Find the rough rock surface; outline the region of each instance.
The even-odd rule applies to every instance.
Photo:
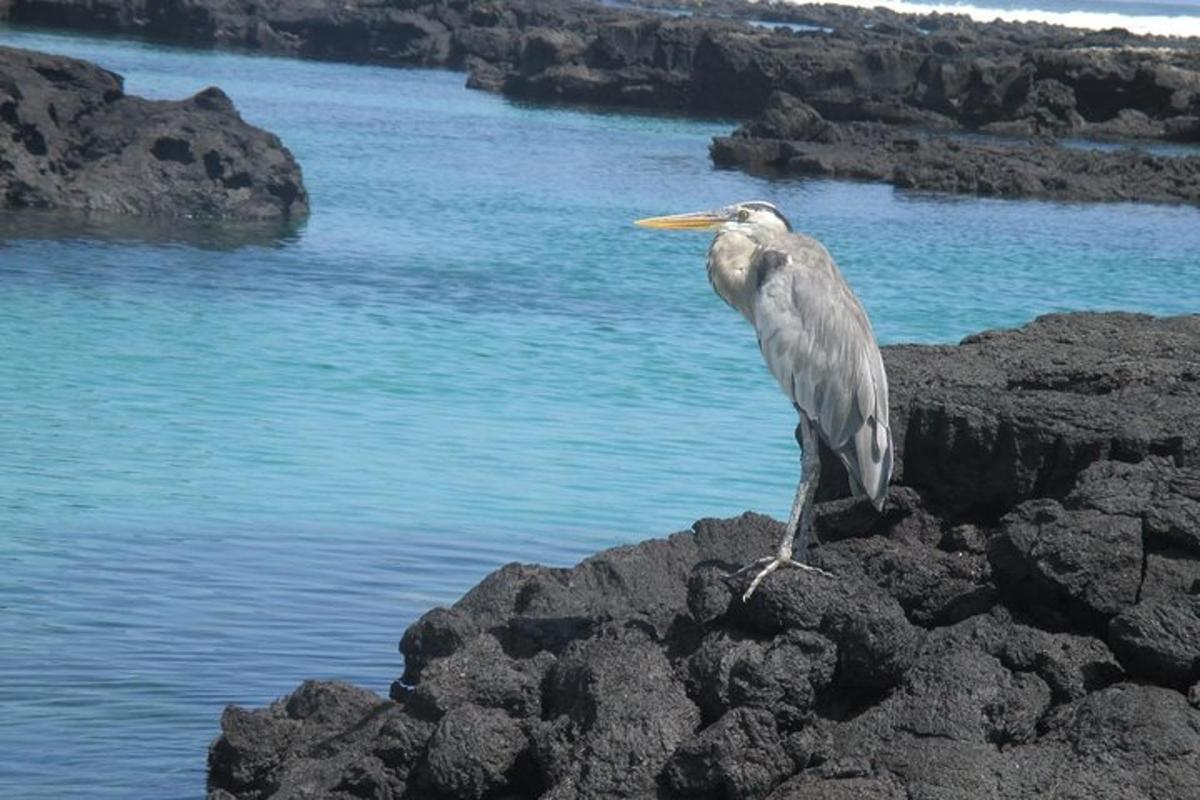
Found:
[[[711,156],[718,166],[735,166],[768,173],[861,179],[885,182],[907,189],[1013,197],[1041,197],[1065,200],[1128,200],[1200,203],[1200,156],[1170,157],[1127,148],[1116,150],[1067,147],[1047,138],[1029,141],[942,135],[876,122],[833,123],[824,119],[812,106],[780,91],[770,97],[762,115],[730,136],[714,139]]]
[[[837,497],[821,503],[811,561],[837,573],[835,580],[797,571],[775,573],[745,605],[723,574],[772,548],[782,526],[760,515],[697,522],[691,531],[599,553],[571,570],[512,564],[488,576],[450,609],[433,609],[408,629],[401,643],[407,668],[387,699],[341,684],[309,683],[263,711],[227,710],[209,757],[209,798],[770,798],[1194,798],[1200,790],[1200,316],[1161,319],[1121,313],[1046,316],[1020,329],[982,333],[952,347],[885,347],[902,466],[882,516]]]
[[[215,87],[179,102],[153,101],[124,94],[121,77],[84,61],[0,46],[0,209],[65,209],[128,215],[257,221],[286,219],[307,213],[307,198],[298,164],[276,136],[243,122],[228,97]]]

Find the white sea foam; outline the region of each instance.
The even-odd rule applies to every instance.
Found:
[[[1110,12],[1085,10],[1005,9],[982,6],[941,3],[906,2],[902,0],[834,0],[840,5],[868,8],[881,6],[898,12],[911,13],[928,13],[932,12],[965,14],[976,20],[987,21],[998,19],[1013,21],[1035,21],[1080,28],[1100,30],[1112,28],[1123,28],[1135,33],[1149,33],[1179,36],[1200,36],[1200,16],[1184,15],[1133,15]]]

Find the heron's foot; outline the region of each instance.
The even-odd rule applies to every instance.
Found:
[[[731,580],[757,568],[761,568],[743,595],[742,602],[747,602],[764,579],[769,575],[781,567],[792,567],[831,578],[835,577],[832,573],[798,561],[792,558],[790,554],[781,553],[777,555],[761,558],[726,576],[726,580]]]

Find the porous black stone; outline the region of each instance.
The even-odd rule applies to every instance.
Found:
[[[304,216],[309,208],[299,166],[277,136],[243,122],[227,95],[211,87],[183,101],[153,101],[125,94],[121,77],[85,61],[0,46],[0,209],[51,209],[149,217],[255,222],[283,221]]]

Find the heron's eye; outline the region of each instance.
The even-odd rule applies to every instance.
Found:
[[[740,209],[736,215],[737,221],[742,222],[746,222],[750,215],[748,211],[744,209]]]

